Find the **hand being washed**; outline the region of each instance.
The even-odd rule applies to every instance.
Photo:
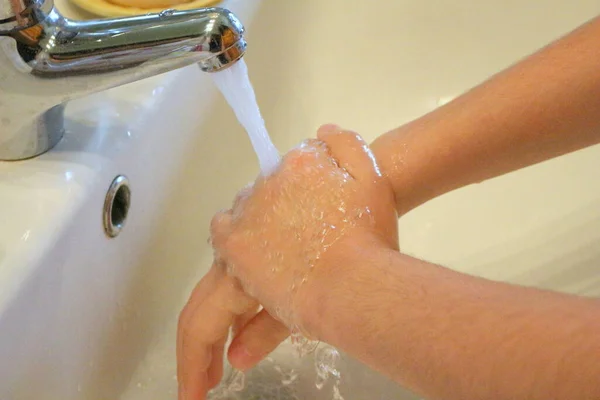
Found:
[[[343,131],[335,126],[325,126],[318,131],[318,140],[308,140],[285,156],[279,169],[271,176],[258,179],[252,188],[245,189],[236,199],[233,209],[215,216],[211,228],[216,257],[215,265],[194,291],[181,316],[178,335],[178,373],[180,385],[180,398],[200,399],[221,379],[223,346],[230,326],[234,325],[235,338],[229,350],[229,358],[234,367],[245,369],[257,363],[288,335],[290,328],[298,329],[306,335],[315,336],[315,330],[311,323],[311,313],[317,313],[318,298],[336,286],[336,272],[345,267],[336,262],[332,249],[348,246],[357,249],[378,246],[397,249],[397,221],[392,190],[386,179],[382,177],[366,143],[355,133]],[[256,314],[258,303],[265,309]]]

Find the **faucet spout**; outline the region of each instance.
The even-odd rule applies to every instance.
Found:
[[[69,100],[192,64],[197,63],[203,71],[214,72],[229,67],[244,55],[246,48],[243,25],[233,13],[221,8],[208,8],[186,11],[167,10],[158,14],[94,21],[76,21],[65,18],[45,0],[26,0],[22,2],[10,2],[0,0],[0,6],[5,7],[9,4],[25,4],[25,9],[15,10],[0,22],[0,160],[18,160],[34,157],[52,148],[61,139],[64,129],[63,110]],[[6,17],[6,9],[1,14]]]

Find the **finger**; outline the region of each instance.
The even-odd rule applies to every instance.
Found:
[[[217,281],[223,277],[222,271],[213,264],[213,265],[209,271],[199,282],[194,288],[186,304],[180,314],[178,323],[179,327],[186,325],[200,303],[212,292],[213,288],[217,285]],[[182,367],[180,364],[182,360],[182,336],[178,334],[177,339],[176,352],[177,356],[178,370]]]
[[[222,378],[223,374],[223,368],[224,350],[226,338],[223,338],[220,343],[213,346],[212,362],[208,374],[209,387],[212,389],[218,385]],[[232,329],[232,334],[236,335],[251,319],[255,317],[258,311],[259,306],[257,303],[256,306],[251,308],[246,312],[235,318]]]
[[[266,310],[262,310],[251,320],[246,325],[233,340],[228,351],[228,358],[233,367],[242,370],[246,370],[253,367],[276,348],[283,341],[289,336],[289,331],[287,327],[272,317]]]
[[[227,337],[223,337],[217,344],[213,345],[212,352],[212,361],[210,367],[208,371],[208,386],[210,390],[217,386],[220,382],[222,378],[223,374],[223,370],[224,348]]]
[[[216,284],[216,282],[222,278],[224,274],[221,268],[219,268],[217,264],[213,262],[210,269],[202,279],[196,285],[193,289],[188,300],[188,304],[190,304],[185,306],[193,308],[198,304],[206,297],[210,294],[211,290]]]
[[[242,314],[255,305],[254,301],[242,292],[238,282],[233,278],[225,276],[217,284],[210,295],[196,307],[192,314],[179,326],[178,333],[181,345],[180,356],[180,362],[178,362],[178,378],[180,386],[180,391],[184,393],[186,399],[203,399],[210,388],[210,381],[208,372],[213,361],[213,346],[220,344],[227,337],[229,329],[236,317]]]
[[[181,334],[182,327],[186,325],[194,313],[199,304],[209,295],[210,295],[218,280],[222,278],[222,275],[217,267],[213,264],[212,268],[209,271],[198,283],[194,288],[186,304],[181,312],[179,317],[176,352],[178,377],[183,367],[182,363],[183,359],[183,345],[182,341],[183,337]],[[185,398],[185,397],[180,384],[179,397],[181,399]]]
[[[250,321],[258,314],[259,310],[259,306],[257,303],[257,306],[251,309],[247,312],[243,314],[235,319],[232,332],[235,337],[247,324]]]
[[[212,219],[210,226],[210,231],[212,244],[214,248],[218,250],[223,247],[231,231],[232,227],[232,215],[231,210],[218,212]]]
[[[332,156],[336,159],[341,167],[345,169],[356,179],[360,181],[372,181],[379,178],[381,175],[375,159],[367,144],[361,136],[354,132],[344,130],[334,125],[325,125],[318,129],[317,137],[328,145]]]
[[[243,206],[244,203],[252,193],[254,187],[254,183],[250,183],[239,191],[236,196],[233,203],[232,210],[235,210]]]

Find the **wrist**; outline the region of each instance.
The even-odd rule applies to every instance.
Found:
[[[389,265],[391,257],[399,255],[397,251],[390,249],[378,238],[369,233],[360,232],[345,237],[329,248],[323,255],[320,262],[310,274],[305,285],[299,293],[297,313],[300,325],[305,333],[313,339],[317,339],[335,345],[341,345],[340,340],[346,329],[339,328],[351,326],[365,317],[357,313],[355,301],[357,293],[377,288],[369,288],[365,282],[380,279],[374,276],[383,271],[382,266]]]
[[[455,124],[450,126],[447,122],[446,110],[439,109],[433,112],[397,128],[378,137],[370,146],[373,153],[383,174],[389,181],[394,191],[398,215],[401,216],[424,203],[449,191],[468,183],[465,179],[469,178],[468,172],[472,167],[468,161],[466,168],[461,167],[460,159],[455,158],[452,147],[456,145],[455,140],[449,138],[454,135]]]
[[[412,158],[409,153],[412,149],[410,124],[402,126],[380,136],[369,146],[372,151],[383,175],[387,178],[394,191],[397,212],[400,217],[409,211],[428,200],[422,190],[424,186],[418,176],[419,171],[415,169],[411,162]],[[421,169],[425,166],[421,164]]]

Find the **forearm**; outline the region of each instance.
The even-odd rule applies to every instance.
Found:
[[[378,138],[371,146],[376,157],[395,188],[399,210],[402,214],[430,199],[457,188],[478,182],[600,142],[600,19],[596,19],[579,29],[429,114]]]
[[[600,398],[600,316],[600,304],[595,300],[497,283],[468,276],[391,251],[383,251],[374,254],[372,249],[357,257],[356,251],[342,251],[347,257],[336,257],[339,266],[331,265],[338,284],[327,286],[315,300],[319,305],[320,314],[313,314],[312,324],[321,339],[338,347],[428,398],[445,400],[482,399],[544,400],[549,398],[574,399],[595,399]],[[339,267],[340,263],[349,263],[353,268]]]

